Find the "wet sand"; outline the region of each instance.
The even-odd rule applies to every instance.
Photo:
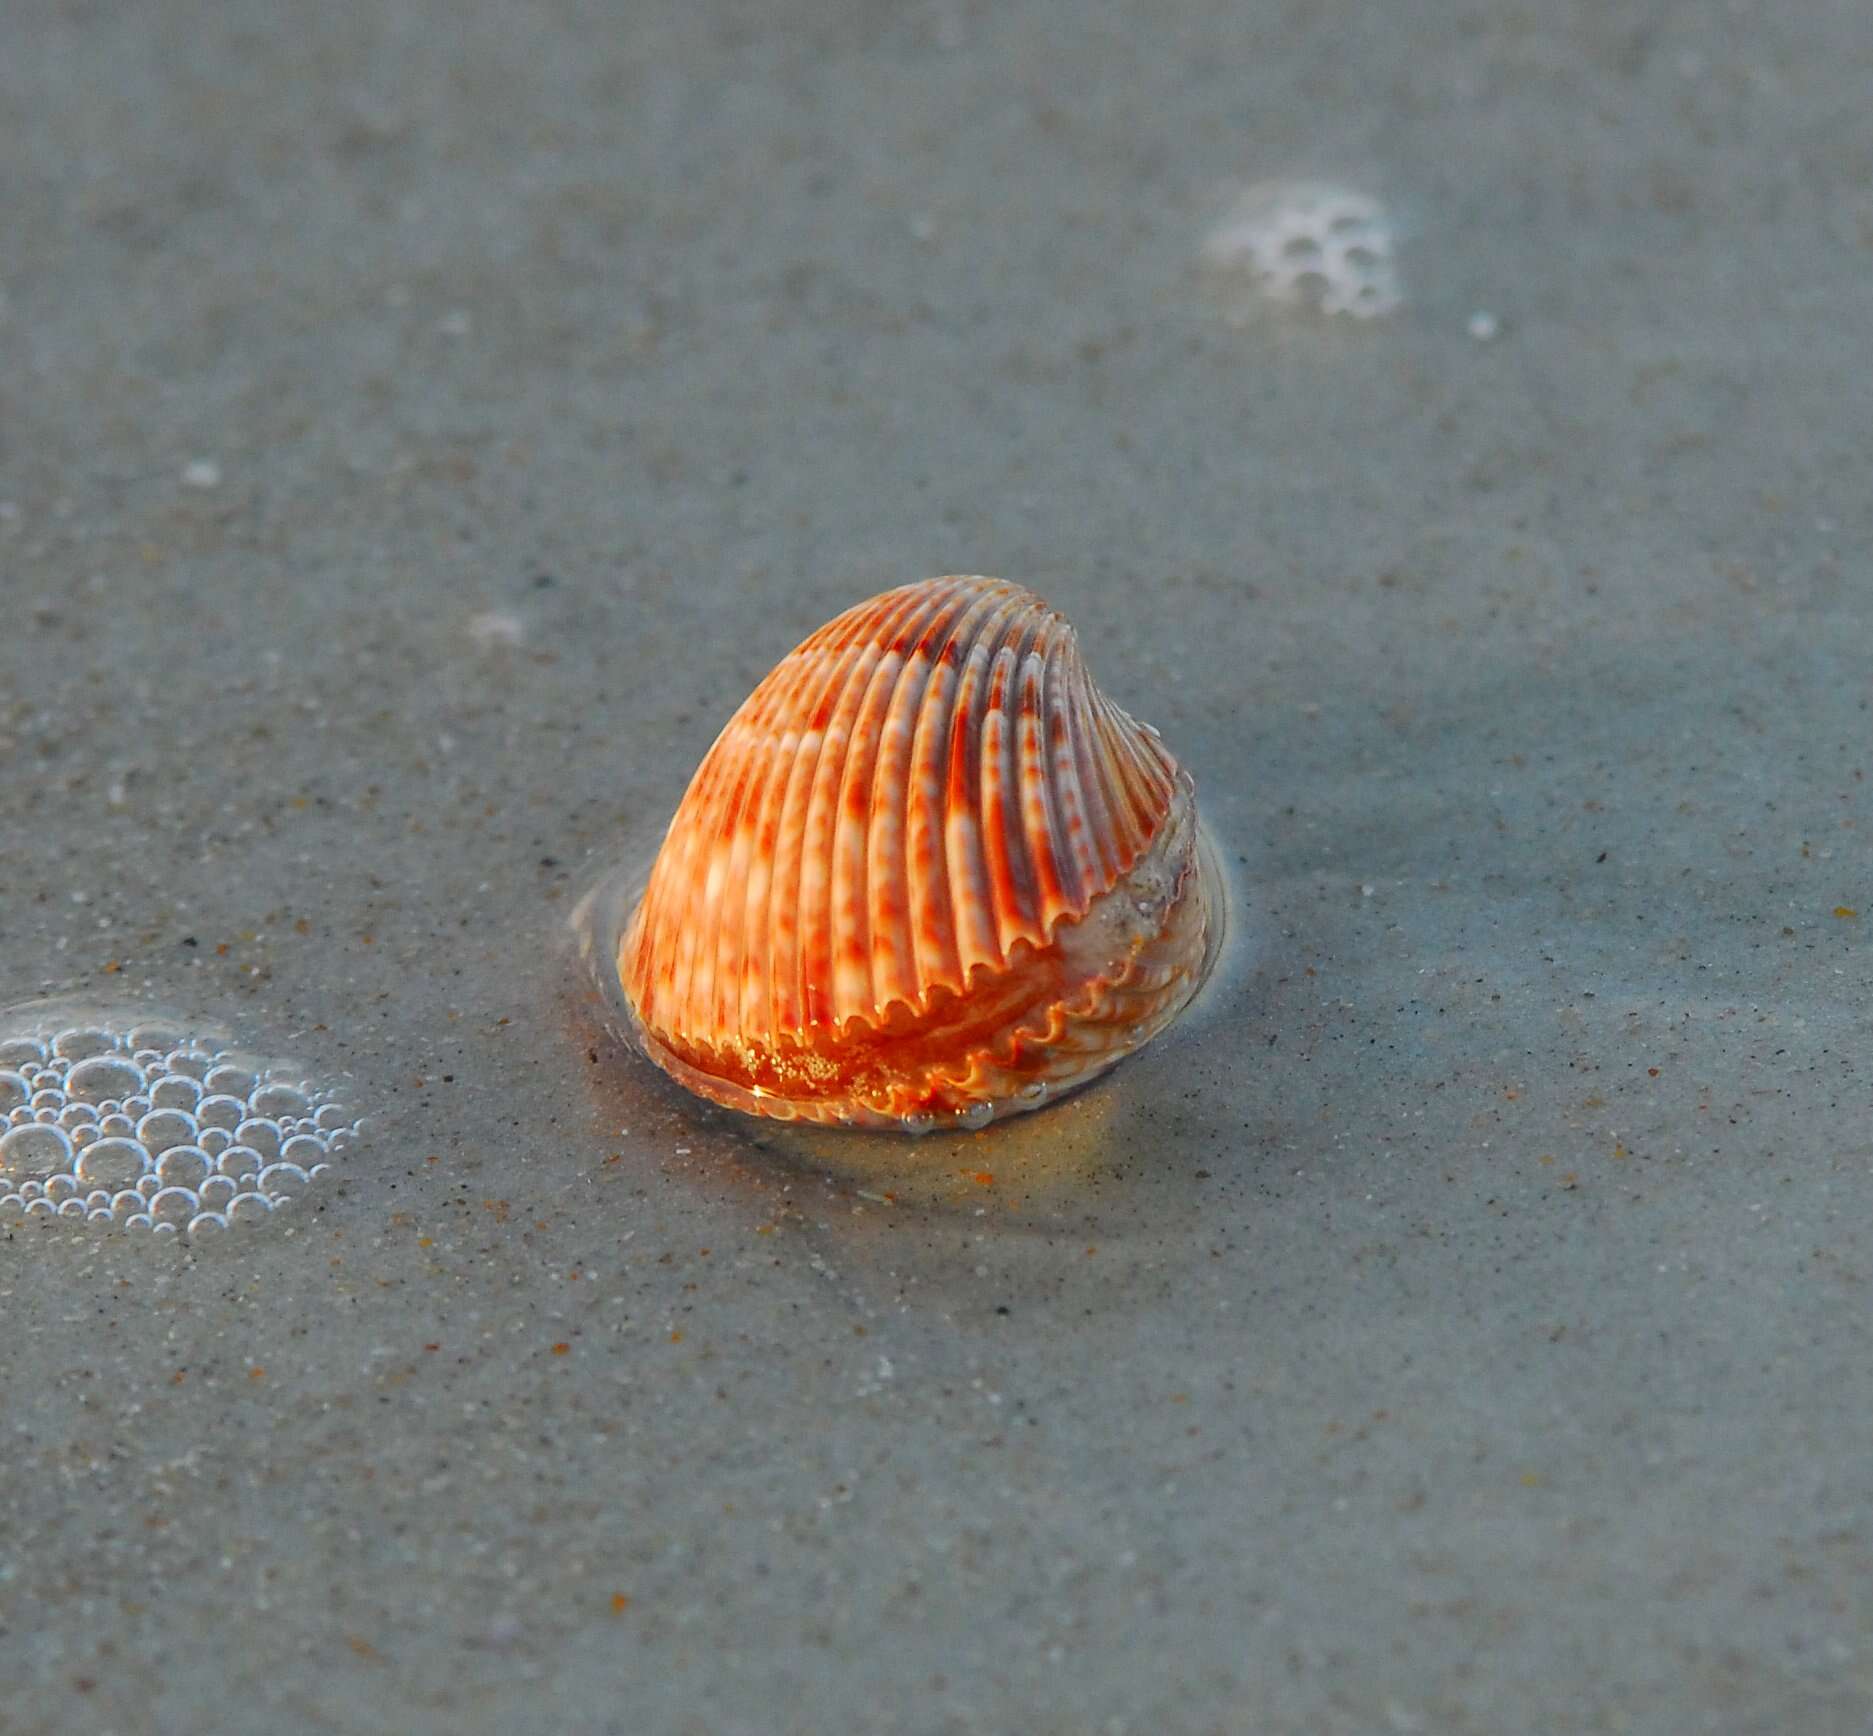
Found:
[[[949,3],[264,5],[23,3],[0,27],[0,1004],[48,994],[201,1018],[344,1084],[371,1124],[335,1182],[219,1245],[31,1225],[0,1233],[8,1516],[0,1531],[0,1730],[695,1733],[1839,1731],[1873,1724],[1873,1500],[1866,802],[1873,216],[1868,17],[1856,0],[1718,7]],[[1020,578],[1074,619],[1099,682],[1188,762],[1240,890],[1241,960],[1200,1015],[1073,1101],[977,1136],[897,1143],[756,1126],[698,1107],[610,1039],[564,937],[579,896],[655,836],[722,720],[799,637],[870,591],[947,570]],[[1204,248],[1250,185],[1346,187],[1384,213],[1401,304],[1382,318],[1310,314]]]

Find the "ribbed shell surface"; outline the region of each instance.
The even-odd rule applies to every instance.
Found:
[[[1035,595],[1012,583],[983,577],[949,577],[903,586],[853,608],[810,636],[765,678],[715,740],[674,817],[618,958],[625,991],[646,1030],[692,1057],[700,1050],[742,1058],[884,1025],[896,1005],[921,1014],[947,991],[960,996],[1050,944],[1059,925],[1079,918],[1133,866],[1163,822],[1176,791],[1177,767],[1153,735],[1102,696],[1081,660],[1072,626]]]

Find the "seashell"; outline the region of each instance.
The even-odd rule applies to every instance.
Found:
[[[735,1109],[779,1118],[923,1130],[1027,1110],[1099,1075],[1164,1027],[1190,1000],[1214,957],[1222,913],[1215,874],[1197,825],[1193,782],[1157,738],[1097,690],[1068,622],[1027,589],[989,577],[943,577],[894,589],[852,608],[810,636],[764,679],[715,740],[677,810],[617,950],[618,977],[645,1051],[690,1090]]]

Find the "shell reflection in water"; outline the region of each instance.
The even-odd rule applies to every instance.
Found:
[[[1011,582],[950,576],[902,587],[854,607],[809,637],[762,681],[709,750],[671,822],[642,897],[616,940],[615,969],[641,1045],[655,1061],[696,1093],[739,1110],[784,1119],[930,1131],[1030,1109],[1099,1075],[1165,1026],[1191,999],[1215,957],[1223,911],[1214,863],[1197,823],[1192,781],[1151,730],[1111,703],[1092,682],[1070,625],[1038,597]]]

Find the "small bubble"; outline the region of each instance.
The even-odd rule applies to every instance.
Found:
[[[213,1170],[213,1162],[205,1151],[191,1144],[178,1144],[164,1150],[157,1159],[156,1172],[162,1184],[196,1188]]]
[[[44,1183],[44,1197],[48,1200],[61,1203],[76,1196],[79,1191],[78,1181],[70,1174],[62,1173],[49,1176]]]
[[[345,1126],[349,1118],[347,1109],[342,1105],[335,1103],[328,1103],[319,1107],[312,1118],[318,1130],[328,1132]]]
[[[126,1189],[113,1194],[110,1204],[113,1218],[117,1221],[121,1222],[132,1215],[142,1211],[145,1203],[144,1196],[134,1189]]]
[[[72,1067],[66,1082],[66,1090],[72,1097],[101,1106],[107,1100],[121,1100],[143,1090],[145,1081],[142,1069],[129,1059],[118,1055],[108,1054],[84,1060]]]
[[[112,1196],[108,1189],[96,1188],[85,1194],[85,1203],[87,1210],[93,1212],[102,1210],[107,1212]]]
[[[937,1124],[936,1117],[928,1113],[913,1113],[902,1118],[900,1125],[906,1133],[915,1136],[923,1136],[933,1131]]]
[[[203,1087],[198,1081],[181,1075],[166,1075],[155,1081],[149,1090],[149,1101],[152,1107],[165,1109],[172,1108],[193,1112],[203,1096]]]
[[[80,1102],[68,1104],[57,1116],[58,1125],[70,1132],[80,1127],[95,1124],[98,1112],[93,1106]]]
[[[182,1042],[180,1033],[168,1026],[152,1024],[139,1024],[131,1028],[126,1039],[134,1051],[164,1052],[176,1047]]]
[[[166,1186],[158,1189],[149,1200],[149,1213],[157,1223],[183,1224],[200,1209],[199,1198],[192,1189],[180,1186]]]
[[[108,1136],[132,1136],[135,1132],[136,1123],[130,1116],[120,1113],[109,1113],[101,1115],[96,1125],[100,1134]]]
[[[279,1155],[281,1161],[298,1166],[305,1166],[322,1160],[326,1155],[326,1142],[316,1136],[301,1134],[287,1139],[281,1145]]]
[[[76,1159],[75,1175],[89,1187],[104,1187],[117,1190],[130,1187],[149,1171],[150,1159],[147,1149],[134,1138],[102,1137],[87,1145]]]
[[[173,1049],[167,1058],[168,1071],[173,1074],[189,1077],[200,1081],[206,1074],[212,1064],[213,1057],[192,1046],[184,1046]]]
[[[199,1126],[223,1128],[231,1132],[247,1117],[245,1099],[223,1094],[203,1096],[196,1109],[195,1116]]]
[[[286,1083],[269,1083],[256,1088],[250,1096],[249,1105],[252,1116],[276,1120],[303,1117],[310,1113],[310,1100],[304,1091]]]
[[[16,1108],[26,1105],[32,1094],[31,1082],[21,1072],[0,1070],[0,1112],[10,1112]]]
[[[227,1129],[210,1127],[200,1131],[197,1144],[212,1157],[218,1157],[234,1142],[233,1136]]]
[[[6,1113],[7,1124],[11,1126],[17,1126],[31,1123],[34,1119],[33,1111],[25,1104],[21,1104]]]
[[[217,1172],[230,1177],[242,1177],[257,1173],[267,1161],[253,1148],[240,1145],[231,1145],[219,1154],[216,1164]]]
[[[0,1194],[0,1222],[7,1222],[23,1218],[26,1205],[25,1200],[17,1193]]]
[[[292,1198],[304,1191],[310,1180],[306,1170],[295,1162],[284,1161],[267,1166],[260,1172],[259,1187],[277,1205],[283,1199]]]
[[[193,1145],[199,1130],[195,1117],[181,1109],[150,1110],[137,1124],[136,1136],[154,1154],[160,1154],[173,1146]]]
[[[147,1201],[163,1185],[152,1170],[138,1178],[135,1184],[136,1191]]]
[[[121,1220],[123,1227],[128,1230],[150,1230],[154,1228],[153,1220],[147,1212],[137,1212]]]
[[[202,1179],[196,1190],[204,1206],[219,1209],[235,1196],[238,1191],[238,1185],[234,1178],[214,1173]]]
[[[0,1070],[17,1070],[29,1065],[36,1066],[42,1064],[47,1058],[48,1052],[47,1045],[38,1039],[27,1037],[16,1037],[0,1040]]]
[[[255,1089],[256,1080],[254,1072],[245,1066],[223,1062],[210,1068],[202,1080],[204,1090],[209,1093],[226,1095],[244,1100]]]
[[[75,1196],[62,1199],[58,1207],[59,1218],[84,1220],[88,1214],[88,1209],[83,1200]]]
[[[980,1101],[969,1105],[958,1113],[957,1118],[964,1127],[971,1130],[978,1130],[985,1127],[992,1121],[994,1114],[994,1105],[987,1101]]]
[[[481,611],[467,621],[468,634],[478,648],[485,650],[498,646],[519,646],[525,642],[527,635],[525,622],[513,611]]]
[[[242,1192],[237,1194],[227,1203],[226,1216],[231,1224],[260,1221],[270,1215],[272,1208],[271,1201],[258,1192]]]
[[[180,1234],[181,1225],[175,1221],[169,1220],[153,1220],[150,1226],[152,1234],[158,1236],[175,1236]]]
[[[68,1101],[64,1092],[54,1087],[45,1087],[33,1093],[29,1105],[35,1112],[48,1109],[56,1112],[63,1109]]]
[[[40,1123],[30,1123],[11,1129],[0,1137],[0,1175],[12,1180],[43,1177],[67,1168],[71,1162],[73,1147],[69,1135],[59,1126]]]
[[[24,1212],[28,1218],[52,1219],[57,1216],[58,1206],[49,1199],[38,1198],[28,1202]]]
[[[95,1056],[110,1054],[118,1048],[116,1037],[110,1031],[89,1027],[73,1027],[60,1032],[51,1040],[52,1057],[69,1062],[76,1062]]]
[[[265,1161],[275,1161],[281,1154],[281,1128],[272,1120],[256,1117],[242,1121],[234,1132],[234,1140],[260,1154]]]

